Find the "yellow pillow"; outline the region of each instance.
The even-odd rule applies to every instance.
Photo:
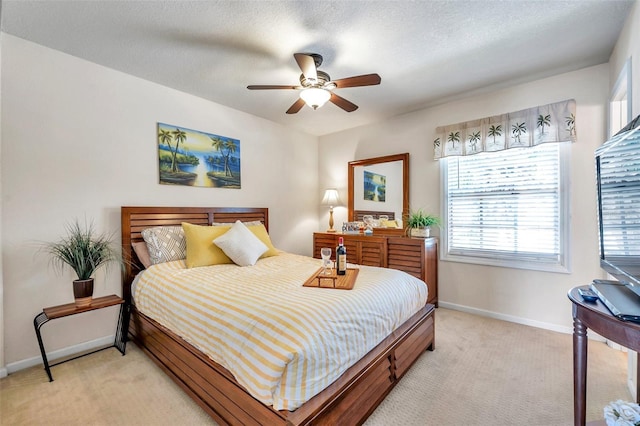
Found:
[[[278,250],[274,247],[270,239],[270,237],[263,223],[258,225],[251,225],[247,226],[252,233],[261,240],[262,243],[266,245],[268,249],[265,253],[260,256],[260,258],[264,258],[277,255],[279,254]]]
[[[227,232],[232,226],[208,226],[196,225],[188,223],[182,223],[186,241],[186,264],[188,268],[221,264],[230,264],[234,262],[217,246],[212,241]]]

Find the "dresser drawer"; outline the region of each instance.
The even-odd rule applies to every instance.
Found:
[[[336,234],[320,233],[315,233],[314,238],[313,257],[320,259],[321,257],[321,248],[328,247],[332,249],[332,254],[331,258],[335,260],[335,248],[337,247],[338,241]]]

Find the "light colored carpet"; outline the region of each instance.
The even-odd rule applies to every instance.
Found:
[[[366,422],[366,426],[413,425],[525,425],[534,426],[572,425],[573,418],[572,336],[439,308],[436,312],[436,350],[424,354]],[[0,380],[0,425],[216,425],[207,415],[133,344],[129,344],[124,358],[115,348],[100,352],[51,368],[55,381],[50,384],[41,366],[18,372]],[[587,421],[601,419],[603,406],[618,399],[631,400],[626,385],[626,355],[601,343],[589,341]]]

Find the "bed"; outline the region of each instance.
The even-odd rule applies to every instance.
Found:
[[[277,410],[253,397],[226,368],[211,359],[193,345],[159,323],[138,311],[132,302],[131,285],[142,266],[132,247],[132,243],[142,242],[142,230],[150,227],[178,225],[185,222],[197,225],[209,225],[215,222],[226,223],[260,221],[268,230],[268,210],[263,208],[122,207],[122,248],[126,263],[123,281],[123,294],[128,308],[126,321],[131,339],[219,424],[290,425],[317,424],[362,424],[423,352],[434,349],[434,306],[426,305],[404,322],[323,390],[293,411]]]

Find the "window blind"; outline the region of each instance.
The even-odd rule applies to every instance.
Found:
[[[546,143],[538,146],[463,157],[449,157],[446,164],[447,224],[447,254],[489,259],[497,259],[556,264],[562,263],[561,230],[560,155],[560,143]]]
[[[638,149],[638,142],[640,134],[636,133],[633,137],[629,137],[619,143],[607,143],[611,148],[604,146],[597,151],[600,182],[599,190],[601,199],[600,225],[603,229],[603,243],[604,257],[609,258],[617,256],[640,256],[640,190],[640,153]]]

